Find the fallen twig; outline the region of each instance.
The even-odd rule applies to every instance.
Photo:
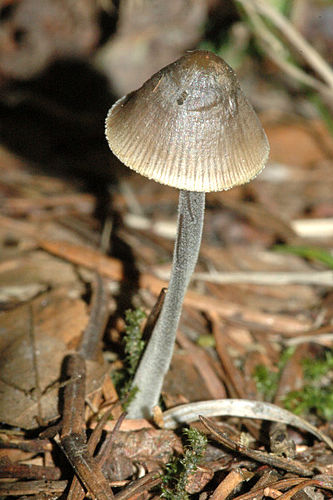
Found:
[[[326,96],[332,96],[333,86],[333,73],[331,68],[321,56],[304,38],[292,25],[292,24],[271,5],[267,2],[260,0],[238,0],[253,23],[257,35],[262,41],[262,47],[271,59],[287,73],[294,78],[307,85],[312,87]],[[321,77],[326,83],[326,85],[319,80],[306,73],[300,68],[288,61],[283,46],[280,41],[266,26],[262,21],[259,14],[267,18],[286,38],[297,51],[302,55],[304,59]]]
[[[80,345],[78,352],[82,355],[84,359],[91,360],[96,360],[101,349],[101,341],[109,315],[108,300],[108,295],[106,285],[101,276],[97,272],[96,274],[91,309],[88,323],[83,333]]]
[[[248,448],[242,444],[234,441],[225,434],[220,431],[213,421],[199,415],[200,420],[204,425],[212,434],[217,441],[221,443],[226,447],[261,463],[267,464],[292,473],[304,476],[311,476],[314,474],[312,470],[308,468],[298,461],[287,458],[279,457],[274,454]]]
[[[73,354],[68,357],[67,373],[70,378],[70,382],[66,385],[64,393],[64,398],[63,421],[60,444],[74,470],[93,497],[103,500],[109,500],[114,498],[112,491],[98,464],[89,452],[86,442],[84,416],[85,394],[85,362],[79,354]]]
[[[192,422],[198,420],[198,415],[202,415],[207,417],[222,416],[231,416],[235,417],[259,419],[284,423],[306,431],[310,433],[327,444],[333,450],[333,442],[330,438],[308,422],[300,417],[274,404],[245,399],[224,399],[218,400],[203,401],[181,405],[166,411],[163,414],[164,427],[168,429],[173,429],[182,424]]]
[[[333,271],[318,271],[296,272],[289,271],[283,272],[270,272],[247,271],[243,272],[222,272],[200,273],[194,273],[193,279],[201,280],[219,284],[238,283],[243,283],[261,285],[285,285],[292,284],[313,285],[333,287]],[[162,277],[160,273],[158,277]]]

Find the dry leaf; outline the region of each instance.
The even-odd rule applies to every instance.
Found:
[[[5,312],[0,315],[0,362],[1,368],[0,391],[0,420],[10,425],[31,429],[39,426],[37,418],[47,421],[56,418],[59,413],[59,401],[58,396],[63,360],[69,351],[68,346],[76,344],[87,322],[88,318],[85,304],[82,300],[67,298],[63,289],[38,298],[34,301],[32,309],[27,305],[21,306],[13,311]],[[87,397],[101,387],[105,373],[105,367],[97,363],[89,362],[87,367],[88,371],[87,382]]]

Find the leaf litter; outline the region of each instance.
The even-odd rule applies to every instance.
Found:
[[[173,361],[164,383],[162,409],[156,409],[154,422],[124,419],[127,397],[120,396],[127,365],[133,367],[126,338],[126,309],[145,311],[148,321],[141,319],[135,327],[146,339],[161,290],[167,286],[175,223],[176,193],[172,190],[124,173],[105,149],[90,151],[84,159],[69,155],[62,135],[62,156],[52,155],[52,134],[45,136],[48,154],[39,159],[9,146],[5,137],[0,149],[0,182],[1,204],[0,229],[0,422],[0,495],[60,498],[65,490],[68,498],[84,498],[87,493],[98,498],[160,498],[183,498],[201,493],[202,498],[289,498],[297,492],[304,498],[330,498],[333,487],[331,406],[332,380],[332,288],[331,269],[333,237],[332,166],[333,140],[323,122],[302,101],[280,93],[286,114],[267,104],[272,91],[256,73],[255,64],[246,61],[258,83],[243,82],[251,88],[272,148],[270,163],[262,175],[251,184],[225,193],[212,193],[207,200],[205,230],[198,266],[185,300]],[[80,22],[88,23],[92,39],[79,41],[75,29],[60,49],[69,55],[68,40],[76,39],[74,50],[84,55],[88,52],[101,70],[108,60],[117,69],[129,45],[135,48],[120,72],[114,74],[114,89],[119,95],[127,91],[125,85],[151,73],[154,64],[172,59],[200,39],[199,27],[210,11],[224,15],[218,2],[198,2],[190,17],[183,14],[190,7],[179,1],[167,12],[162,31],[156,30],[156,16],[143,1],[143,21],[129,22],[136,2],[124,2],[116,34],[101,49],[95,44],[100,27],[95,12],[106,17],[116,15],[110,2],[98,2],[88,7],[83,0],[75,7],[85,13]],[[79,178],[56,175],[55,165],[85,163],[84,169],[97,163],[120,174],[118,181],[108,179],[111,193]],[[19,101],[60,117],[67,110],[63,102],[59,107],[27,85],[18,92],[8,84],[2,105]],[[184,438],[179,431],[184,424],[210,437],[200,461],[192,456],[197,445],[195,436]],[[38,32],[44,44],[44,62],[40,59],[37,66],[49,64],[57,50],[56,32]],[[179,44],[168,49],[168,33],[176,15]],[[25,16],[22,0],[13,19],[9,9],[1,21],[16,26],[18,16]],[[3,78],[9,84],[15,71],[23,71],[17,58],[12,68],[4,66]],[[51,11],[45,3],[41,14],[57,18],[59,10]],[[155,47],[162,58],[152,51],[146,60],[142,47]],[[24,70],[37,75],[32,56]],[[112,85],[111,65],[104,73]],[[277,73],[265,59],[265,70]],[[102,128],[102,114],[95,129]],[[80,143],[94,142],[80,136]],[[129,80],[121,71],[131,71]],[[22,39],[22,50],[30,50]]]

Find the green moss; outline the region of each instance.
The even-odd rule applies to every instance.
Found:
[[[281,373],[287,362],[292,355],[295,349],[296,348],[292,347],[286,349],[282,352],[278,363],[275,370],[270,370],[264,365],[257,365],[253,376],[256,383],[257,388],[258,392],[264,396],[265,400],[272,401],[277,389]]]
[[[133,310],[127,310],[125,313],[125,319],[126,323],[125,330],[125,334],[124,338],[125,348],[124,348],[126,356],[125,360],[127,371],[130,376],[134,376],[136,369],[142,353],[144,349],[145,343],[142,339],[142,332],[141,328],[143,320],[146,318],[146,313],[140,308]]]
[[[278,371],[274,372],[269,370],[265,365],[256,365],[254,373],[254,378],[258,392],[262,394],[266,400],[271,401],[277,389],[279,377],[280,375]]]
[[[305,416],[311,413],[315,414],[320,418],[324,420],[332,420],[333,416],[333,351],[327,351],[323,359],[306,359],[302,360],[304,379],[304,387],[300,390],[289,392],[284,398],[282,402],[285,408],[297,414]],[[269,371],[265,365],[256,365],[254,376],[258,391],[262,394],[266,400],[271,401],[276,392],[281,373],[287,361],[293,353],[294,348],[288,348],[281,355],[276,371]]]
[[[297,414],[306,415],[310,413],[314,413],[320,418],[324,420],[332,420],[333,416],[333,389],[332,385],[333,381],[333,355],[332,351],[326,351],[324,359],[312,360],[314,359],[307,359],[303,360],[304,378],[305,386],[300,390],[292,391],[286,395],[283,402],[285,407],[289,410]]]
[[[305,359],[303,362],[304,375],[305,379],[316,381],[319,381],[322,377],[327,375],[329,371],[333,370],[333,351],[325,351],[325,359],[319,359],[315,360],[311,359]]]
[[[174,458],[166,465],[163,477],[161,492],[161,498],[165,498],[169,500],[185,500],[189,498],[186,488],[188,477],[195,471],[203,456],[207,445],[207,437],[194,428],[190,428],[182,430],[187,440],[187,444],[185,446],[183,457],[178,458]]]
[[[111,374],[113,382],[121,399],[126,398],[126,404],[127,406],[134,397],[137,390],[136,388],[131,388],[136,369],[145,346],[145,343],[142,339],[142,324],[146,316],[145,312],[140,308],[132,310],[128,309],[125,313],[125,334],[123,338],[125,358],[124,361],[124,369],[116,371]]]
[[[330,421],[333,417],[333,394],[332,387],[319,387],[308,385],[301,390],[292,391],[285,397],[283,402],[286,409],[295,413],[295,414],[306,415],[310,413],[315,413],[316,415],[324,420]]]

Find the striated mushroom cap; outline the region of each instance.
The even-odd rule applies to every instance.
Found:
[[[257,116],[252,107],[240,89],[236,75],[229,65],[211,52],[198,50],[189,53],[152,76],[142,87],[117,101],[109,111],[106,121],[106,135],[111,150],[124,164],[142,175],[158,182],[184,190],[203,192],[226,190],[251,180],[264,168],[269,152],[269,146],[265,133]]]

